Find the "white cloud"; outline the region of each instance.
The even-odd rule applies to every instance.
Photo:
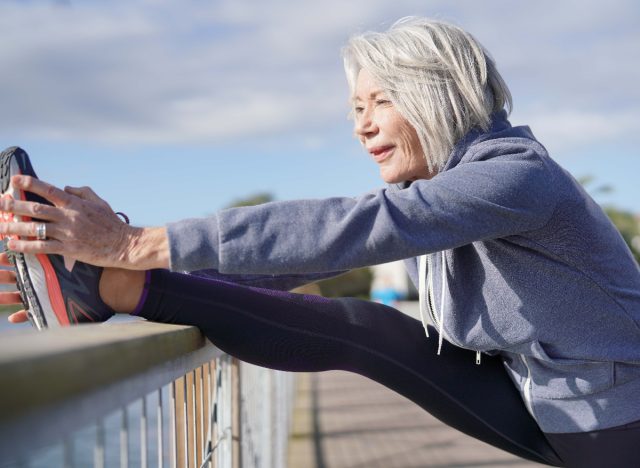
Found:
[[[0,6],[0,102],[6,111],[0,114],[0,136],[143,143],[180,142],[214,143],[269,134],[312,133],[345,118],[347,97],[339,53],[340,46],[354,32],[388,26],[394,19],[409,14],[425,14],[453,20],[472,31],[492,52],[514,92],[518,116],[529,117],[535,131],[569,148],[586,139],[579,132],[588,129],[588,139],[595,141],[622,134],[622,128],[640,135],[636,117],[640,106],[640,69],[635,60],[640,42],[639,7],[631,0],[600,2],[558,2],[547,0],[519,4],[515,13],[512,1],[498,0],[489,3],[466,0],[461,2],[402,0],[392,2],[373,0],[312,2],[225,0],[214,2],[186,1],[121,1],[72,3],[67,6],[40,2],[3,2]]]
[[[552,154],[562,154],[568,150],[587,149],[593,144],[626,141],[637,138],[636,133],[639,129],[638,122],[640,122],[640,109],[628,111],[619,111],[607,113],[599,112],[581,112],[570,109],[549,108],[526,116],[523,121],[529,124],[537,138],[541,140]]]

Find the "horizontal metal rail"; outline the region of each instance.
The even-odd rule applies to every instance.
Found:
[[[112,466],[114,458],[119,459],[119,466],[198,467],[251,467],[276,468],[285,466],[293,398],[293,375],[250,365],[233,359],[209,343],[196,327],[153,323],[141,320],[128,323],[112,323],[85,325],[37,332],[31,330],[3,335],[0,341],[0,467],[41,467]],[[52,452],[58,461],[53,463]]]
[[[0,342],[0,453],[14,457],[24,456],[74,430],[94,422],[98,418],[154,391],[182,376],[204,363],[224,354],[206,341],[199,330],[193,327],[142,322],[121,324],[86,325],[43,332],[27,332],[3,336]]]

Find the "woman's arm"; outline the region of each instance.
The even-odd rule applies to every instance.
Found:
[[[461,164],[428,180],[418,180],[405,189],[398,191],[382,189],[354,198],[334,198],[275,202],[257,206],[224,210],[209,218],[189,219],[167,225],[172,270],[187,270],[214,268],[226,274],[258,273],[263,274],[304,273],[345,270],[419,256],[423,254],[453,248],[477,241],[504,237],[540,228],[548,221],[555,207],[558,195],[544,162],[533,153],[525,154],[508,154],[491,160]]]
[[[147,228],[134,228],[128,241],[123,247],[123,251],[125,251],[124,260],[120,267],[121,268],[141,270],[160,268],[168,269],[170,261],[167,232],[165,227],[149,227]]]
[[[48,241],[20,240],[10,241],[9,248],[34,253],[59,253],[92,264],[130,269],[170,268],[175,271],[215,269],[225,274],[301,274],[331,272],[382,263],[455,247],[476,241],[507,236],[542,227],[554,209],[557,195],[544,162],[532,151],[516,151],[486,160],[461,164],[428,180],[418,180],[407,189],[394,192],[382,189],[356,198],[336,198],[267,203],[263,205],[225,210],[209,218],[185,220],[169,224],[167,228],[135,228],[122,223],[107,204],[87,188],[61,190],[36,179],[25,177],[12,181],[22,188],[48,199],[54,206],[7,200],[0,201],[1,209],[48,221]],[[0,233],[35,236],[34,223],[0,223]]]

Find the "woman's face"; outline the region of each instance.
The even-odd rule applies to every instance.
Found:
[[[416,131],[398,112],[383,91],[373,80],[368,72],[362,68],[358,75],[353,98],[355,126],[355,133],[364,147],[378,165],[382,179],[388,183],[396,183],[431,178]]]

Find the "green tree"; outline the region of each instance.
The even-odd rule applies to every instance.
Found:
[[[640,263],[640,252],[637,247],[640,240],[640,231],[637,220],[635,215],[629,212],[620,210],[612,207],[605,207],[604,210],[619,231],[632,252],[637,262]]]
[[[274,201],[274,198],[272,194],[264,192],[251,195],[245,198],[235,200],[231,202],[228,206],[229,208],[236,207],[253,206]]]

